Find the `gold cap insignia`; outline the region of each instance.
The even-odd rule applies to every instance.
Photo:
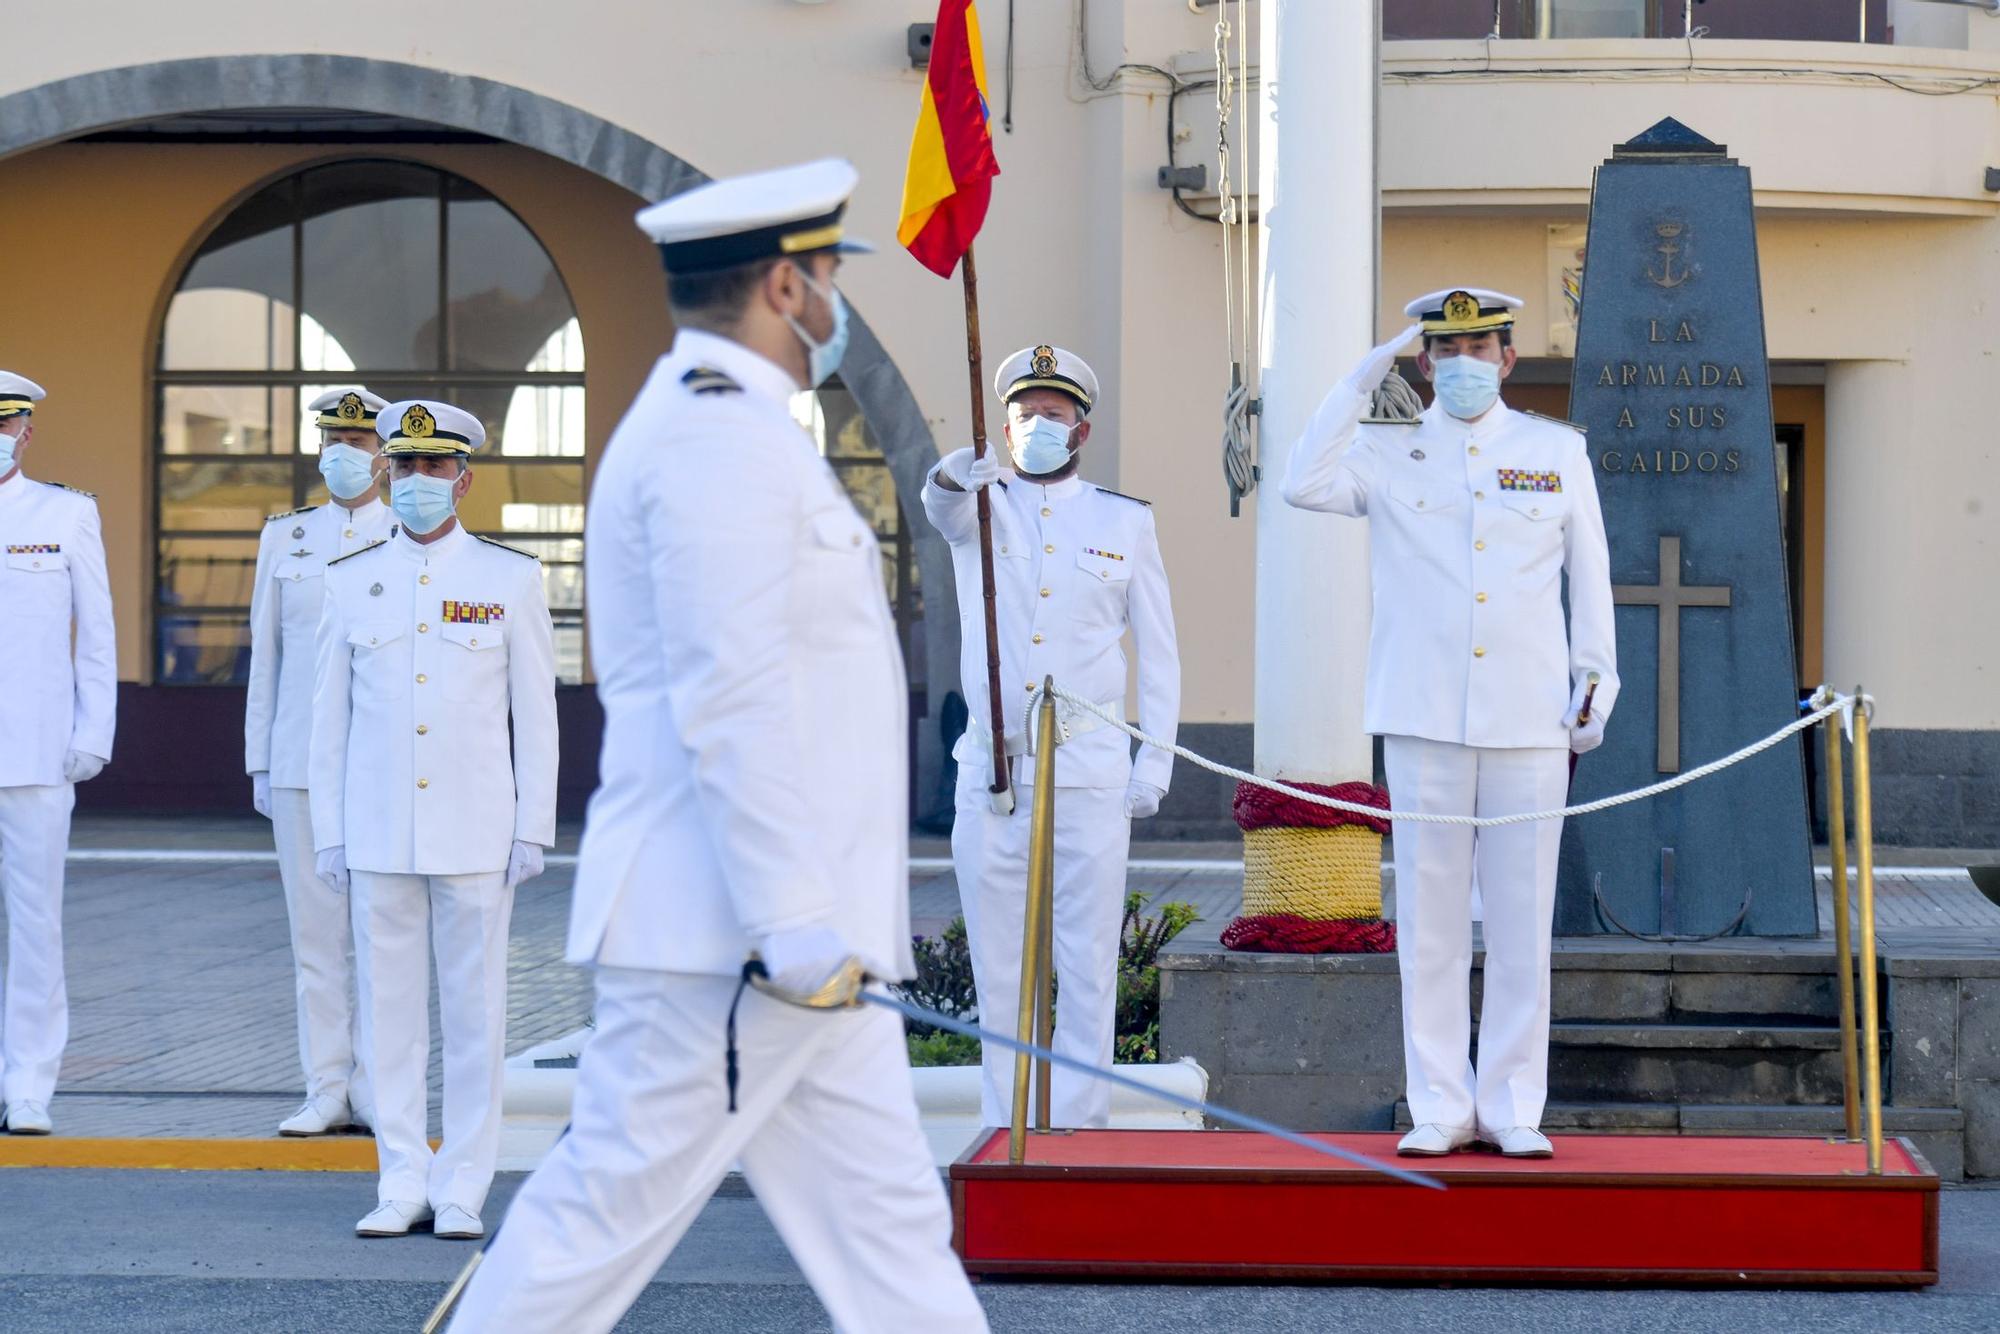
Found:
[[[1056,372],[1057,364],[1054,349],[1046,344],[1035,347],[1032,354],[1032,370],[1034,375],[1041,377],[1053,376]]]
[[[365,405],[357,394],[350,392],[339,401],[335,410],[337,416],[346,421],[359,421],[366,413]]]
[[[414,439],[425,439],[431,437],[436,429],[436,420],[422,404],[416,404],[407,409],[402,418],[401,432],[404,436]]]
[[[1467,324],[1477,319],[1480,313],[1479,303],[1468,293],[1459,290],[1447,297],[1443,306],[1443,314],[1446,321],[1451,324]]]

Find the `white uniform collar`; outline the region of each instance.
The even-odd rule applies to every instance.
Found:
[[[415,560],[440,559],[452,554],[468,543],[476,540],[466,531],[462,517],[451,531],[430,543],[419,543],[404,530],[399,529],[395,542],[395,549],[407,558]]]
[[[1047,485],[1013,472],[1011,484],[1023,486],[1032,492],[1039,492],[1044,499],[1066,500],[1080,494],[1085,485],[1079,474],[1074,473],[1059,481]]]
[[[1511,423],[1515,412],[1501,399],[1496,399],[1493,407],[1477,421],[1467,422],[1452,416],[1435,400],[1421,415],[1435,425],[1469,432],[1476,439],[1485,439],[1494,435]]]
[[[677,333],[668,355],[724,372],[741,383],[745,390],[774,400],[789,409],[790,398],[802,390],[790,373],[765,357],[730,339],[698,329],[681,329]]]

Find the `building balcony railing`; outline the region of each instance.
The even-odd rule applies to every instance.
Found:
[[[1704,37],[1710,40],[1799,41],[1926,45],[1963,48],[1966,17],[1976,9],[1992,10],[1994,0],[1384,0],[1383,33],[1389,40],[1426,40],[1498,37],[1503,39],[1552,40]]]

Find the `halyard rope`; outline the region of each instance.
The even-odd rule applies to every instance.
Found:
[[[1690,784],[1752,758],[1835,713],[1851,716],[1858,699],[1822,685],[1809,700],[1815,710],[1772,734],[1729,755],[1648,787],[1557,810],[1519,813],[1492,817],[1392,811],[1332,798],[1216,762],[1179,745],[1163,741],[1124,721],[1100,704],[1077,696],[1059,685],[1052,691],[1055,699],[1092,714],[1145,745],[1164,750],[1213,773],[1286,795],[1300,802],[1377,819],[1486,828],[1582,816],[1655,797]],[[1029,717],[1040,705],[1044,692],[1039,686],[1029,704]],[[1872,715],[1873,698],[1861,695],[1858,704]]]

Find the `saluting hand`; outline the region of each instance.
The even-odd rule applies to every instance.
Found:
[[[1358,394],[1372,397],[1393,366],[1397,355],[1421,330],[1421,324],[1412,324],[1386,342],[1371,350],[1346,379],[1345,383]]]

